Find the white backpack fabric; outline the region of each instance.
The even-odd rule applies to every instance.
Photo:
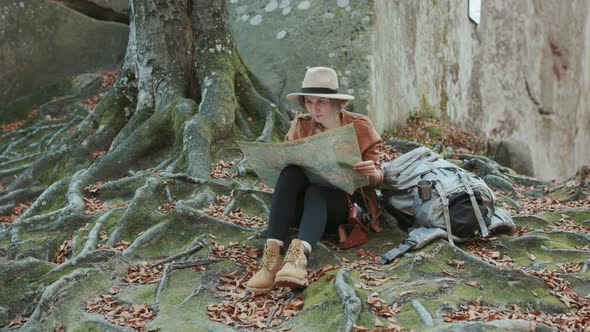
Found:
[[[386,199],[386,208],[391,207],[409,216],[414,218],[414,228],[424,227],[431,228],[437,228],[446,230],[448,240],[451,245],[460,238],[453,235],[453,230],[451,225],[458,221],[469,223],[477,231],[477,224],[481,235],[487,236],[490,226],[506,226],[513,229],[514,223],[510,215],[507,211],[495,208],[496,197],[483,180],[474,174],[463,169],[442,158],[437,154],[425,147],[419,147],[383,165],[384,177],[382,191]],[[427,200],[420,199],[417,184],[420,180],[432,181],[431,197]],[[449,200],[453,200],[458,197],[462,197],[463,207],[454,209],[455,204],[449,210]],[[464,207],[470,201],[473,208]]]

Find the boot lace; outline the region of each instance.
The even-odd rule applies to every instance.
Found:
[[[288,263],[286,262],[292,263],[296,263],[296,261],[300,260],[300,258],[303,253],[303,251],[299,248],[293,246],[289,248],[283,261],[283,263]]]
[[[270,270],[272,269],[273,262],[276,260],[279,255],[280,254],[278,250],[272,250],[268,245],[265,249],[261,263],[261,267]]]

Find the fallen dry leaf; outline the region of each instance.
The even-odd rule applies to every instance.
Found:
[[[107,151],[96,151],[91,154],[92,159],[97,159],[98,157],[103,155],[106,154]]]
[[[114,85],[118,76],[120,72],[118,69],[114,69],[116,70],[106,71],[99,71],[98,74],[103,76],[100,87],[101,89]]]
[[[112,246],[105,244],[98,244],[97,247],[99,249],[110,249],[114,250],[121,251],[121,252],[128,248],[131,244],[131,242],[129,241],[122,240],[118,242],[113,246]],[[101,231],[101,241],[103,238],[102,232]],[[109,239],[108,238],[107,236],[104,240],[105,240]],[[105,234],[106,237],[106,231],[104,234]]]
[[[518,211],[510,205],[502,204],[512,215],[533,215],[539,212],[553,212],[566,209],[577,208],[590,207],[590,197],[582,198],[578,200],[565,201],[561,202],[555,198],[550,196],[546,196],[539,198],[531,197],[523,194],[528,191],[534,189],[534,187],[527,187],[519,185],[515,185],[514,188],[521,194],[520,203],[522,207],[522,210]],[[542,190],[548,192],[550,191],[543,187]]]
[[[225,162],[221,159],[220,161],[216,163],[212,163],[211,166],[210,173],[213,178],[222,179],[220,178],[225,178],[229,179],[233,178],[237,176],[236,172],[230,174],[227,170],[236,166],[236,163],[232,161]]]
[[[100,192],[100,191],[99,187],[102,186],[103,182],[99,181],[94,184],[88,185],[82,189],[86,192],[94,194],[99,194]]]
[[[470,252],[481,259],[493,265],[500,267],[512,268],[516,268],[517,266],[513,259],[508,256],[499,252],[501,251],[491,249],[484,246],[485,240],[480,239],[473,241],[469,242],[467,247],[469,252]]]
[[[586,234],[590,234],[590,226],[585,226],[578,223],[574,220],[569,220],[569,216],[562,214],[562,217],[559,222],[558,225],[554,226],[550,226],[546,227],[545,231],[559,230],[572,231],[573,231]]]
[[[231,200],[231,196],[223,195],[220,195],[216,196],[216,201],[221,204],[224,205],[225,205],[229,204]]]
[[[0,216],[0,222],[7,223],[12,223],[17,218],[24,213],[27,209],[31,207],[32,203],[30,202],[26,202],[28,203],[21,203],[16,206],[11,210],[10,215],[6,216]]]
[[[127,283],[148,284],[156,283],[161,280],[163,271],[165,267],[165,264],[154,267],[156,268],[151,268],[152,264],[147,262],[143,262],[139,265],[134,267],[129,267],[127,274],[122,280]]]
[[[255,216],[249,216],[240,210],[242,209],[237,208],[227,214],[223,214],[225,207],[212,204],[208,207],[200,211],[212,217],[223,220],[228,221],[241,226],[256,228],[260,227],[266,223],[265,219]]]
[[[527,251],[527,253],[526,253],[528,258],[532,261],[535,261],[536,260],[536,256],[533,254]]]
[[[86,107],[90,110],[94,110],[96,106],[103,98],[106,94],[105,92],[103,92],[93,95],[86,99],[81,100],[80,102]]]
[[[261,182],[259,182],[258,185],[259,189],[263,191],[269,192],[273,192],[273,190],[274,189],[270,188],[263,183]]]
[[[33,111],[28,114],[26,119],[12,122],[4,124],[0,124],[0,129],[6,132],[10,132],[15,130],[22,126],[23,125],[30,119],[36,116],[37,114],[37,110],[33,108]]]
[[[518,225],[516,226],[515,231],[513,234],[514,237],[518,237],[523,235],[524,234],[529,232],[530,231],[529,226],[528,224],[524,226]]]
[[[71,245],[72,237],[68,237],[61,245],[56,248],[54,255],[51,261],[56,264],[61,264],[68,260],[68,256],[72,251]]]
[[[114,324],[128,327],[136,331],[145,332],[155,332],[160,330],[159,328],[154,330],[148,330],[145,326],[147,322],[156,318],[156,313],[148,304],[137,304],[125,305],[121,303],[111,295],[100,295],[99,297],[86,301],[83,308],[90,313],[97,313],[103,316],[108,321]]]
[[[174,210],[176,205],[176,202],[170,202],[158,207],[159,212],[160,211],[165,212],[169,212]]]
[[[445,147],[451,147],[456,154],[468,153],[469,154],[479,154],[484,152],[485,148],[484,140],[477,135],[473,133],[465,131],[450,124],[441,119],[429,116],[419,109],[415,114],[409,116],[406,123],[397,128],[393,134],[393,136],[385,135],[382,140],[387,141],[391,136],[399,139],[419,142],[426,146],[432,146],[440,142]]]
[[[581,269],[581,263],[579,262],[567,262],[569,263],[565,263],[557,264],[557,266],[558,268],[565,273],[572,273],[579,272]]]
[[[397,153],[394,147],[393,147],[389,145],[381,145],[379,151],[379,163],[382,164],[393,160],[397,157]]]
[[[84,197],[83,199],[85,203],[85,209],[84,214],[89,215],[104,211],[106,211],[114,208],[127,207],[127,205],[122,204],[106,205],[102,202],[96,198],[88,198]]]
[[[378,293],[374,292],[368,296],[367,301],[370,306],[371,311],[377,315],[383,317],[387,318],[387,320],[393,323],[396,321],[397,315],[402,309],[402,305],[395,303],[391,304],[391,305],[387,303],[381,299]]]
[[[18,318],[10,321],[7,327],[9,328],[12,327],[18,327],[22,326],[27,322],[28,318],[29,317],[24,317],[22,316]]]
[[[446,260],[446,263],[451,266],[453,266],[457,269],[458,269],[462,268],[465,263],[465,261],[455,260]]]

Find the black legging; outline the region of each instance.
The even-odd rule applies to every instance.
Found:
[[[299,239],[307,242],[314,246],[324,233],[327,224],[336,225],[346,222],[348,202],[346,194],[343,190],[330,186],[318,186],[310,183],[302,168],[291,165],[284,168],[281,172],[276,184],[272,198],[268,229],[268,238],[285,241],[288,234],[288,228],[299,226]]]

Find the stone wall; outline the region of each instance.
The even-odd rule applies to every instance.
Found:
[[[375,1],[375,38],[374,51],[375,61],[373,98],[376,111],[375,119],[381,129],[388,129],[420,106],[430,107],[447,116],[452,122],[478,132],[487,138],[528,143],[531,153],[530,158],[534,174],[539,177],[562,179],[573,174],[579,166],[590,163],[590,148],[586,145],[590,138],[590,2],[583,0],[563,2],[545,1],[482,1],[481,25],[472,24],[467,15],[467,1],[382,1]]]
[[[286,94],[300,90],[307,67],[330,66],[337,70],[340,82],[340,91],[356,96],[356,100],[351,103],[348,109],[361,113],[369,113],[375,111],[370,108],[371,93],[370,86],[372,50],[370,40],[373,34],[373,0],[341,0],[319,1],[284,0],[228,0],[229,22],[240,53],[248,67],[264,85],[268,87],[280,106],[302,110],[294,103],[288,102],[285,98]]]
[[[328,65],[338,69],[341,79],[342,90],[358,97],[351,107],[354,111],[369,114],[380,133],[389,130],[418,109],[428,109],[438,113],[466,129],[474,130],[492,141],[493,150],[522,162],[510,164],[519,171],[544,178],[564,178],[574,173],[579,166],[590,163],[590,149],[584,145],[590,138],[590,42],[590,3],[584,0],[564,2],[523,0],[515,2],[483,0],[480,25],[471,22],[468,17],[467,1],[436,0],[426,1],[351,1],[227,0],[231,25],[241,54],[249,67],[271,91],[283,107],[297,107],[284,101],[284,97],[288,92],[297,90],[307,66]],[[506,151],[518,146],[518,151]]]
[[[38,89],[79,73],[113,68],[124,59],[129,31],[127,25],[111,22],[103,22],[87,17],[56,2],[45,0],[28,0],[24,1],[0,0],[0,87],[0,111],[16,98],[33,93]],[[30,109],[23,111],[28,113]]]

